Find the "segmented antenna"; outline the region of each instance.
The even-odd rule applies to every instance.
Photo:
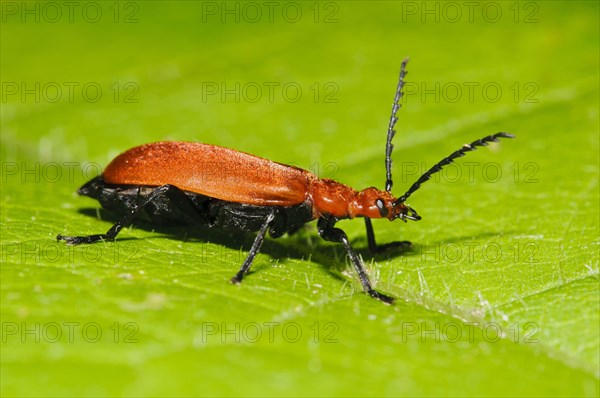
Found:
[[[385,187],[386,191],[391,192],[392,186],[393,184],[391,171],[392,167],[392,161],[391,156],[393,148],[392,140],[395,134],[394,127],[398,119],[396,115],[401,106],[399,102],[403,95],[404,79],[407,73],[405,69],[409,59],[408,57],[402,61],[399,80],[395,96],[390,120],[388,130],[386,144],[386,156],[385,160],[386,170],[386,180]]]
[[[411,186],[409,190],[396,201],[395,204],[404,203],[410,195],[420,188],[421,184],[430,179],[432,175],[438,172],[445,166],[451,163],[456,159],[463,156],[468,152],[477,149],[478,146],[487,146],[489,142],[497,142],[499,138],[514,138],[515,136],[511,134],[503,132],[499,132],[499,133],[485,137],[475,141],[470,144],[466,144],[460,149],[456,151],[436,164],[426,172]]]

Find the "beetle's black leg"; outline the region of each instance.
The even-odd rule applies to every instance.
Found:
[[[249,270],[255,257],[258,253],[260,249],[267,231],[271,223],[275,217],[275,213],[271,212],[267,217],[265,222],[258,233],[248,255],[237,274],[231,279],[231,283],[235,284],[239,284],[242,280],[244,276]]]
[[[64,240],[68,245],[89,244],[101,241],[113,241],[123,227],[130,224],[135,216],[149,203],[157,199],[159,196],[166,195],[174,190],[181,192],[178,188],[172,185],[165,185],[155,189],[148,195],[137,205],[127,212],[127,214],[110,228],[105,234],[100,234],[85,236],[64,236],[59,234],[57,237],[57,241]]]
[[[372,288],[368,275],[360,259],[352,248],[345,232],[338,228],[333,228],[337,220],[331,217],[323,217],[318,220],[317,226],[319,234],[324,240],[342,243],[344,246],[349,256],[352,263],[358,274],[364,290],[367,293],[372,297],[382,301],[383,302],[389,304],[393,303],[394,299],[393,298],[378,292]]]
[[[366,229],[369,251],[374,254],[383,252],[390,249],[399,247],[404,248],[410,247],[413,244],[409,241],[399,241],[391,242],[378,246],[376,243],[374,232],[372,225],[371,219],[365,216],[365,221]]]

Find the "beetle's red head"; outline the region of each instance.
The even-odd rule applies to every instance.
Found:
[[[380,190],[374,187],[370,187],[358,192],[351,204],[351,211],[354,216],[361,216],[371,218],[387,218],[391,221],[399,218],[404,221],[409,220],[417,221],[421,219],[417,212],[409,206],[401,202],[389,192]]]

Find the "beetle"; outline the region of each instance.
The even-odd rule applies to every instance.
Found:
[[[70,245],[87,244],[103,241],[113,241],[124,226],[131,224],[135,217],[142,214],[157,224],[172,223],[203,224],[215,228],[252,232],[258,232],[245,260],[230,282],[238,285],[249,270],[267,233],[274,238],[296,231],[304,224],[316,219],[318,233],[323,240],[342,243],[366,293],[372,297],[390,305],[395,299],[373,288],[361,259],[353,249],[345,232],[334,225],[341,219],[364,218],[369,250],[374,253],[411,242],[393,242],[377,246],[371,219],[380,218],[418,221],[422,218],[405,202],[421,185],[442,168],[468,152],[502,138],[515,138],[511,134],[500,132],[474,141],[462,147],[437,163],[421,176],[404,194],[397,198],[392,193],[392,141],[403,91],[408,57],[401,64],[399,80],[394,98],[387,134],[385,158],[386,178],[384,191],[371,187],[359,191],[331,179],[322,179],[303,169],[278,163],[232,149],[208,144],[191,142],[157,142],[135,147],[117,156],[100,175],[82,186],[77,193],[99,200],[102,207],[117,214],[120,218],[106,233],[84,236],[56,236]]]

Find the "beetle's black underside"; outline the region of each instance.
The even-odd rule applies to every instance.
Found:
[[[108,184],[99,176],[91,180],[79,189],[79,194],[97,199],[105,209],[115,213],[121,218],[104,234],[97,234],[82,236],[68,236],[58,235],[57,240],[65,240],[69,245],[88,244],[103,241],[113,241],[122,228],[132,222],[134,218],[141,217],[155,224],[201,224],[217,228],[258,233],[248,254],[238,273],[230,281],[236,284],[241,282],[259,251],[267,232],[274,238],[293,232],[312,219],[312,205],[310,199],[296,206],[257,206],[225,201],[182,190],[172,185],[154,186],[135,186]],[[373,289],[362,262],[351,246],[347,236],[341,229],[335,228],[336,218],[326,215],[320,217],[317,224],[319,235],[326,240],[343,244],[360,279],[364,289],[369,295],[386,303],[392,303],[394,299]],[[376,245],[373,230],[369,219],[365,219],[366,223],[369,247],[373,252],[392,247],[404,245],[409,242],[394,242],[381,246]]]
[[[269,228],[269,233],[272,237],[277,238],[288,232],[293,232],[312,219],[312,210],[310,205],[305,202],[295,206],[283,207],[257,206],[225,201],[174,188],[144,206],[138,217],[154,224],[165,225],[205,225],[209,227],[235,231],[255,232],[260,230],[269,214],[274,211],[275,217]],[[98,200],[103,207],[118,216],[123,216],[132,210],[148,196],[157,187],[107,184],[100,176],[91,180],[80,188],[78,193]]]

